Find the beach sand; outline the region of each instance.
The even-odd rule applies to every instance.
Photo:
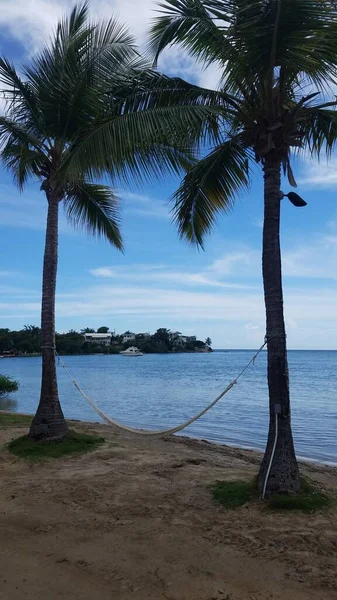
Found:
[[[260,456],[256,453],[183,438],[174,437],[159,439],[115,433],[109,426],[75,422],[71,425],[79,431],[103,435],[108,442],[93,453],[30,464],[14,457],[5,450],[0,452],[0,598],[7,600],[59,599],[104,600],[337,600],[337,506],[312,514],[297,513],[270,513],[260,502],[231,511],[217,506],[212,499],[209,487],[214,481],[252,478],[257,472]],[[337,469],[312,465],[302,465],[303,474],[337,497]],[[17,427],[0,429],[0,445],[22,434],[24,429]]]

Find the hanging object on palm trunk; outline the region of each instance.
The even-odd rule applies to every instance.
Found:
[[[296,207],[303,207],[307,205],[307,204],[299,195],[294,192],[289,192],[288,194],[284,194],[281,190],[280,194],[280,198],[283,199],[284,197],[288,197],[288,198],[292,204]]]

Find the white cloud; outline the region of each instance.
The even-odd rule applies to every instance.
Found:
[[[56,25],[57,21],[67,13],[74,5],[76,1],[58,0],[0,0],[0,26],[14,38],[21,43],[30,54],[34,53],[48,40]],[[116,16],[122,22],[128,24],[138,43],[142,48],[145,44],[146,37],[152,22],[157,13],[159,2],[155,0],[90,0],[90,12],[93,20],[106,19]],[[219,72],[216,66],[204,69],[189,58],[186,53],[177,47],[173,47],[169,51],[165,51],[160,59],[159,68],[190,80],[194,80],[202,85],[213,88],[217,87]]]
[[[323,234],[313,236],[309,244],[306,240],[294,246],[285,246],[282,251],[282,271],[284,277],[294,278],[325,279],[337,280],[337,237],[328,225],[329,235]],[[237,250],[229,251],[210,265],[207,270],[209,274],[213,274],[218,279],[224,276],[246,277],[260,279],[261,277],[261,252],[252,248],[246,247],[242,247]]]
[[[197,335],[204,337],[208,334],[214,340],[216,348],[226,345],[237,347],[257,346],[263,338],[264,328],[264,308],[262,291],[249,290],[244,295],[235,290],[215,293],[188,291],[180,289],[131,285],[98,285],[82,288],[71,294],[57,296],[57,319],[73,327],[76,323],[80,327],[89,322],[108,320],[113,324],[120,323],[119,331],[132,325],[140,329],[153,330],[164,324],[170,328],[194,330]],[[286,318],[288,326],[288,339],[290,347],[335,348],[337,336],[337,289],[322,288],[308,293],[304,290],[285,287]],[[19,297],[0,303],[1,322],[8,324],[8,320],[21,318],[38,321],[41,304],[33,299],[21,302]],[[224,344],[224,339],[228,340],[229,344]],[[247,324],[247,316],[250,320]]]
[[[335,280],[337,279],[337,236],[329,235],[318,236],[318,237],[310,242],[310,244],[301,245],[294,249],[286,250],[283,254],[282,262],[283,264],[283,274],[290,277],[323,279],[325,278]]]
[[[83,275],[78,274],[79,280],[72,280],[72,287],[57,294],[57,324],[62,323],[63,330],[67,328],[101,324],[102,319],[121,331],[128,329],[153,330],[163,325],[173,329],[191,331],[202,338],[209,336],[213,339],[215,347],[258,347],[262,342],[264,334],[265,316],[260,269],[254,250],[247,249],[228,253],[197,272],[186,266],[174,267],[161,264],[137,264],[118,266],[102,266],[92,270],[94,284],[83,285]],[[307,258],[303,249],[288,249],[287,273],[294,273],[295,279],[286,278],[284,285],[285,310],[289,347],[303,348],[336,348],[337,330],[337,287],[334,279],[333,258],[326,275],[330,274],[330,284],[320,284],[317,277],[301,288],[296,274],[298,269],[308,277],[315,275],[317,266],[314,257],[323,264],[324,243],[337,249],[337,235],[316,240]],[[20,321],[20,327],[26,322],[38,323],[40,312],[40,290],[4,285],[0,286],[0,319],[3,326]],[[254,285],[247,285],[246,271],[242,272],[240,265],[249,273]],[[247,260],[250,254],[255,258]]]
[[[0,183],[0,226],[38,230],[44,231],[46,227],[47,209],[47,202],[43,193],[37,189],[33,190],[28,188],[21,194],[15,187]],[[76,235],[76,231],[70,226],[62,210],[61,209],[59,220],[59,232],[62,233]]]
[[[124,214],[134,215],[144,217],[160,218],[165,220],[170,219],[170,213],[169,209],[161,199],[152,198],[143,194],[127,192],[122,189],[119,194],[123,202],[122,207]]]
[[[311,188],[330,189],[336,189],[337,183],[337,157],[328,162],[325,160],[320,162],[311,160],[307,160],[304,164],[301,176],[297,178],[298,185],[306,186]]]
[[[228,252],[199,271],[182,266],[178,268],[155,264],[147,265],[125,265],[121,267],[105,265],[91,270],[91,275],[99,279],[112,279],[118,284],[146,285],[150,283],[178,288],[192,288],[222,290],[245,290],[245,294],[251,290],[262,290],[261,267],[261,255],[259,251],[247,247]],[[310,284],[310,292],[316,292],[320,280],[330,280],[333,290],[337,279],[337,235],[316,236],[309,245],[305,243],[284,249],[282,259],[284,283],[294,286],[300,279],[306,279]],[[295,322],[289,321],[290,325]]]
[[[244,249],[227,253],[222,257],[214,261],[209,267],[209,271],[214,273],[219,276],[221,276],[235,273],[240,275],[248,270],[252,273],[252,269],[255,269],[258,261],[261,261],[259,252],[245,247]]]
[[[147,282],[168,283],[178,285],[200,287],[213,287],[229,289],[247,289],[250,287],[243,284],[223,282],[211,277],[207,276],[208,270],[201,272],[176,271],[167,268],[165,269],[155,264],[153,265],[146,265],[145,269],[143,265],[128,265],[121,267],[112,267],[106,266],[97,268],[89,271],[94,277],[101,278],[115,279],[116,281],[141,282]]]
[[[260,326],[255,324],[249,323],[245,325],[244,324],[244,328],[249,331],[260,330]]]
[[[16,0],[12,1],[4,0],[0,0],[0,24],[3,30],[6,30],[11,36],[22,44],[27,49],[31,51],[36,51],[39,46],[49,37],[57,22],[69,5],[66,1],[42,0]]]

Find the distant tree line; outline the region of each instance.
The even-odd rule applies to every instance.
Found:
[[[56,333],[56,348],[58,353],[71,355],[80,354],[116,354],[132,345],[136,346],[145,353],[191,352],[204,351],[211,351],[211,341],[209,337],[204,342],[192,336],[183,339],[187,341],[182,342],[179,334],[172,334],[168,328],[159,328],[153,335],[145,334],[135,334],[135,340],[123,342],[124,335],[131,332],[120,334],[111,333],[111,343],[107,346],[98,343],[86,342],[83,334],[90,333],[109,333],[109,327],[103,326],[95,330],[91,328],[84,328],[79,332],[72,329],[66,333]],[[6,328],[0,329],[0,355],[6,354],[21,355],[33,355],[41,353],[41,331],[39,327],[32,325],[25,325],[23,329],[17,331]]]

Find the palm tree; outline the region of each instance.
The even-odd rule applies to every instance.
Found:
[[[92,234],[103,237],[118,249],[123,249],[119,228],[118,199],[111,188],[96,181],[106,176],[128,178],[162,174],[166,170],[180,172],[181,168],[191,165],[191,145],[203,130],[205,113],[212,115],[212,109],[206,106],[214,102],[207,95],[199,102],[200,92],[177,79],[171,80],[150,70],[140,57],[129,32],[114,19],[98,25],[88,22],[88,8],[85,4],[74,8],[68,18],[59,23],[52,41],[27,65],[22,68],[23,78],[19,75],[12,63],[5,58],[0,58],[0,78],[7,101],[7,113],[0,117],[1,161],[11,172],[21,190],[30,178],[37,179],[46,198],[48,207],[43,273],[41,322],[42,348],[42,380],[39,406],[31,426],[30,435],[33,439],[59,438],[67,434],[67,427],[59,401],[55,361],[55,294],[58,254],[58,228],[59,208],[61,203],[70,222]],[[185,128],[186,136],[182,144],[176,133]],[[190,105],[200,103],[199,109]]]
[[[205,341],[206,346],[210,346],[209,347],[212,345],[212,341],[210,337],[207,337]]]
[[[256,162],[262,166],[264,181],[263,277],[266,314],[266,337],[268,349],[268,375],[270,418],[268,440],[259,475],[259,488],[267,493],[296,493],[300,487],[300,476],[295,454],[291,426],[288,371],[282,288],[280,243],[281,168],[291,184],[297,186],[290,164],[293,154],[304,148],[316,156],[324,152],[331,153],[337,133],[336,103],[329,86],[335,81],[337,54],[337,10],[331,1],[322,0],[165,0],[151,32],[150,47],[156,59],[165,47],[178,42],[191,56],[207,64],[215,63],[222,68],[221,90],[227,94],[227,103],[220,118],[222,133],[214,148],[187,173],[174,197],[174,214],[181,236],[200,245],[214,224],[216,213],[229,210],[240,190],[249,186],[251,165]]]

